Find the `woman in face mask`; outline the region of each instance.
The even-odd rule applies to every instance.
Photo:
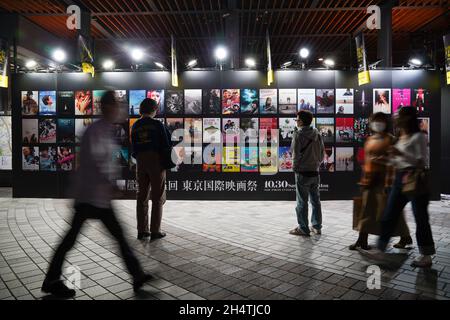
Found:
[[[368,240],[368,234],[380,235],[380,223],[387,199],[387,192],[393,181],[393,168],[387,164],[386,159],[387,152],[394,142],[394,138],[389,132],[389,116],[380,112],[372,115],[369,122],[370,128],[372,135],[366,141],[364,147],[365,157],[362,178],[360,184],[362,191],[362,202],[361,209],[358,215],[356,230],[359,231],[359,236],[357,241],[348,248],[355,251],[358,248],[369,251]],[[397,248],[404,248],[412,243],[408,227],[402,215],[396,234],[401,236],[400,242],[393,246]]]

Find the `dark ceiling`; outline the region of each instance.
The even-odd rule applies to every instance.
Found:
[[[379,4],[380,1],[364,0],[341,0],[331,1],[309,0],[304,1],[292,0],[147,0],[0,0],[0,11],[19,13],[56,36],[68,39],[75,38],[75,33],[66,28],[66,6],[74,2],[92,14],[91,33],[94,39],[97,58],[110,56],[123,61],[122,44],[129,43],[145,47],[155,59],[168,64],[170,51],[170,35],[176,36],[180,64],[192,58],[198,58],[200,67],[214,67],[213,49],[217,44],[227,42],[225,35],[230,27],[229,19],[237,17],[234,23],[239,23],[239,58],[242,62],[247,56],[253,56],[261,65],[265,61],[265,33],[268,28],[271,35],[273,62],[275,66],[280,66],[284,61],[295,59],[301,46],[305,46],[311,49],[310,65],[316,64],[319,57],[334,57],[338,66],[349,66],[355,63],[353,37],[360,30],[367,18],[366,7],[372,4]],[[429,55],[430,60],[442,65],[443,59],[442,35],[449,31],[449,0],[401,0],[393,10],[393,58],[394,66],[402,66],[411,55],[416,53]],[[368,49],[370,62],[376,61],[377,37],[376,31],[365,31]]]

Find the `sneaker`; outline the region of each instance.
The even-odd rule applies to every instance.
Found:
[[[133,287],[134,291],[138,291],[145,283],[153,279],[153,276],[149,274],[143,274],[143,275],[139,277],[134,279],[133,283]]]
[[[310,234],[305,232],[299,228],[298,227],[294,229],[290,231],[289,230],[289,234],[299,236],[304,236],[309,237],[310,235]]]
[[[432,259],[430,255],[421,255],[415,259],[411,264],[412,267],[427,268],[431,267],[432,263]]]
[[[312,232],[317,235],[321,235],[321,229],[316,229],[318,228],[311,227],[310,231],[311,229],[311,233]]]
[[[75,296],[76,294],[75,290],[71,289],[70,289],[64,284],[62,280],[58,280],[50,283],[44,282],[42,286],[41,291],[48,294],[51,294],[56,297],[61,298],[71,298]]]

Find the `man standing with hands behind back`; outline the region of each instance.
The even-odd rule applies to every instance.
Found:
[[[293,155],[293,169],[295,173],[297,206],[296,211],[298,223],[297,227],[288,233],[299,236],[310,236],[310,231],[316,234],[321,234],[322,222],[322,215],[319,188],[320,183],[319,168],[324,156],[324,146],[323,141],[318,130],[312,127],[313,114],[305,110],[300,110],[297,115],[297,126],[295,129],[291,146]],[[310,197],[313,210],[311,219],[312,225],[311,231],[308,227],[308,198]]]

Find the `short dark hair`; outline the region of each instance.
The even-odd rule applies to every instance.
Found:
[[[386,123],[386,127],[385,128],[384,133],[386,133],[390,131],[391,125],[390,116],[385,113],[381,112],[377,112],[377,113],[372,114],[369,119],[369,123],[376,122],[382,122]]]
[[[310,111],[304,110],[302,110],[297,113],[297,117],[302,120],[304,126],[310,126],[313,120],[313,115]]]
[[[419,125],[416,108],[409,106],[403,106],[399,111],[398,116],[396,120],[396,125],[399,129],[403,129],[408,134],[413,134],[421,131]]]
[[[48,105],[48,104],[50,97],[49,95],[45,95],[42,99],[42,102],[45,104],[43,105]]]
[[[147,98],[143,100],[140,105],[139,111],[141,115],[146,114],[150,114],[154,112],[158,109],[158,104],[155,100],[148,98]]]
[[[111,90],[109,90],[105,92],[101,98],[100,103],[102,113],[104,113],[104,109],[117,103],[116,98],[115,92]]]

